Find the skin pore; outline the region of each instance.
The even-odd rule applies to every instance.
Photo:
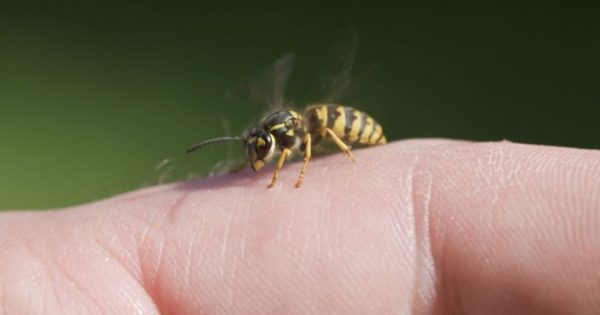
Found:
[[[265,189],[273,167],[216,178],[147,188],[80,206],[41,212],[0,212],[0,314],[462,314],[600,314],[600,152],[596,151],[508,143],[474,143],[434,139],[402,141],[354,151],[355,164],[339,153],[311,159],[301,189],[293,187],[302,163],[286,163],[274,188]]]

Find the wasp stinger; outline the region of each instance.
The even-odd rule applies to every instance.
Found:
[[[272,188],[277,181],[280,169],[295,150],[303,153],[304,161],[297,180],[295,186],[300,187],[310,159],[311,159],[312,147],[318,145],[326,137],[331,138],[340,149],[354,162],[354,158],[348,146],[354,144],[369,146],[381,144],[385,144],[387,141],[380,124],[367,114],[351,107],[331,103],[308,106],[303,115],[291,110],[280,110],[272,113],[263,118],[259,124],[245,132],[242,137],[224,137],[207,140],[199,143],[188,149],[187,154],[211,144],[229,141],[241,141],[245,147],[246,159],[254,171],[258,171],[279,152],[273,176],[268,188]]]

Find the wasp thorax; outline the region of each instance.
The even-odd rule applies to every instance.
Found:
[[[273,155],[275,147],[275,139],[273,135],[263,129],[257,128],[253,128],[248,134],[246,138],[246,154],[253,170],[258,171],[270,160]]]

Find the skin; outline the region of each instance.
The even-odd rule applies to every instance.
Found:
[[[286,163],[273,190],[265,189],[272,172],[247,173],[148,188],[82,206],[43,212],[9,212],[0,214],[0,314],[478,314],[600,314],[600,155],[598,151],[514,144],[509,142],[475,143],[440,140],[408,140],[372,148],[353,151],[357,161],[353,165],[341,153],[312,159],[301,189],[293,188],[301,163]]]

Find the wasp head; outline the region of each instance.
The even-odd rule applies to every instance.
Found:
[[[252,128],[247,134],[245,138],[246,155],[252,167],[253,171],[258,171],[272,158],[276,145],[275,137],[270,133],[263,129],[259,128]]]

